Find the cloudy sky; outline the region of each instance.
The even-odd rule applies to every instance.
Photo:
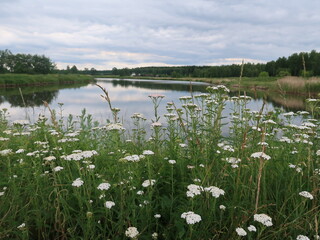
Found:
[[[320,0],[314,0],[163,0],[20,0],[0,0],[0,50],[8,49],[15,53],[43,54],[51,58],[59,68],[64,68],[68,65],[75,65],[80,69],[86,67],[90,68],[103,69],[144,66],[199,65],[216,65],[238,63],[243,59],[247,62],[264,62],[277,59],[282,56],[288,56],[296,52],[316,50],[320,51],[320,33],[319,29],[320,21]]]

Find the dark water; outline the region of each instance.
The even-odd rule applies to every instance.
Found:
[[[18,89],[1,90],[0,99],[0,109],[7,108],[10,114],[9,118],[11,121],[21,119],[28,119],[32,122],[36,120],[40,114],[50,115],[48,109],[44,107],[43,101],[48,102],[51,109],[55,110],[57,114],[66,117],[70,114],[77,116],[81,115],[81,110],[85,108],[93,117],[93,119],[103,123],[112,118],[107,102],[101,98],[102,90],[93,84],[83,85],[56,86],[32,88],[28,87],[21,88],[22,95]],[[206,92],[207,83],[193,83],[181,81],[151,80],[136,80],[98,79],[97,83],[103,87],[108,91],[113,106],[121,109],[119,115],[124,121],[128,120],[133,113],[142,113],[149,121],[153,116],[153,104],[148,96],[151,94],[161,94],[165,96],[159,107],[160,115],[166,113],[165,107],[167,102],[174,102],[179,106],[179,97],[184,96],[190,96],[190,90],[195,95],[202,92]],[[263,96],[266,94],[252,94],[253,100],[249,103],[248,108],[255,110],[259,110],[263,103],[262,96],[267,99],[266,110],[272,110],[276,107],[282,107],[285,102],[287,110],[304,110],[304,99],[298,99],[282,98],[277,95],[272,98],[271,96]],[[225,115],[227,115],[231,107],[227,103]],[[295,103],[290,108],[290,101]],[[62,108],[60,103],[63,103]]]

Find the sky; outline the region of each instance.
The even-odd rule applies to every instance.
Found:
[[[52,59],[60,69],[75,65],[80,69],[93,67],[99,70],[109,70],[113,68],[152,66],[213,65],[223,65],[237,63],[242,61],[254,63],[271,61],[283,56],[287,57],[296,52],[308,52],[312,50],[320,51],[320,33],[319,29],[320,21],[320,0],[314,0],[159,0],[12,0],[0,0],[0,50],[9,49],[13,54],[20,53],[44,55]]]

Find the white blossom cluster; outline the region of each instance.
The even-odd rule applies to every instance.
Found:
[[[196,196],[201,194],[203,192],[207,192],[211,193],[212,196],[216,198],[220,197],[220,195],[224,195],[225,193],[225,191],[217,187],[213,186],[206,187],[204,188],[201,186],[195,184],[191,184],[187,186],[188,190],[186,193],[187,197],[191,197],[192,198]]]
[[[272,226],[273,225],[272,220],[272,218],[265,214],[254,214],[254,221],[255,221],[259,222],[268,227]]]
[[[108,183],[100,183],[97,188],[99,190],[107,190],[112,186]]]
[[[246,236],[247,234],[247,233],[243,228],[239,227],[235,229],[237,230],[236,231],[239,236]]]
[[[79,178],[77,178],[77,179],[73,181],[72,186],[76,187],[80,187],[81,186],[84,184],[84,181]]]
[[[124,131],[126,130],[121,123],[111,123],[101,129],[104,129],[108,131],[114,131],[112,130],[119,131]]]
[[[307,191],[303,191],[298,194],[301,196],[307,198],[311,200],[314,198],[312,194]]]
[[[263,152],[256,152],[250,155],[252,156],[250,157],[255,158],[262,158],[266,160],[270,160],[271,158],[271,157]]]
[[[90,158],[95,155],[98,155],[98,153],[94,150],[89,151],[91,150],[87,151],[83,151],[75,153],[73,153],[69,155],[62,155],[61,158],[62,159],[70,161],[72,160],[79,161],[83,159]]]
[[[187,223],[187,224],[191,225],[189,224],[194,224],[200,222],[202,220],[200,215],[197,214],[191,211],[187,212],[185,212],[181,214],[181,218],[185,219]]]
[[[155,184],[156,180],[152,179],[148,180],[145,180],[142,184],[143,187],[147,187],[152,186]]]
[[[135,237],[136,239],[139,234],[139,232],[136,227],[130,227],[125,231],[125,235],[130,238],[134,239]]]

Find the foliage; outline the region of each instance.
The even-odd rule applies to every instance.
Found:
[[[309,112],[285,113],[281,110],[265,111],[263,105],[260,111],[249,110],[251,98],[247,96],[226,97],[228,89],[223,86],[208,87],[208,93],[192,96],[179,97],[183,107],[179,110],[172,101],[167,104],[167,113],[163,116],[158,115],[158,106],[164,95],[150,95],[154,108],[154,118],[150,120],[151,132],[145,128],[147,121],[140,113],[132,115],[133,127],[130,134],[126,132],[117,115],[104,126],[99,126],[85,110],[78,117],[70,116],[66,119],[61,118],[48,106],[51,122],[43,115],[32,125],[23,120],[7,123],[7,110],[0,111],[0,200],[0,239],[129,239],[237,239],[245,235],[250,239],[295,239],[300,235],[306,235],[310,238],[318,235],[319,209],[320,153],[319,120],[315,119],[319,111],[319,99],[308,99]],[[229,111],[231,122],[226,123],[223,111],[227,100],[233,103]],[[108,93],[104,90],[110,108],[117,114],[121,110],[112,107]],[[230,134],[224,135],[221,128],[227,123]]]
[[[0,50],[0,73],[5,73],[9,72],[12,73],[45,74],[51,73],[54,70],[55,66],[53,62],[47,57],[43,55],[17,54],[13,54],[8,50],[3,50],[5,51]]]

